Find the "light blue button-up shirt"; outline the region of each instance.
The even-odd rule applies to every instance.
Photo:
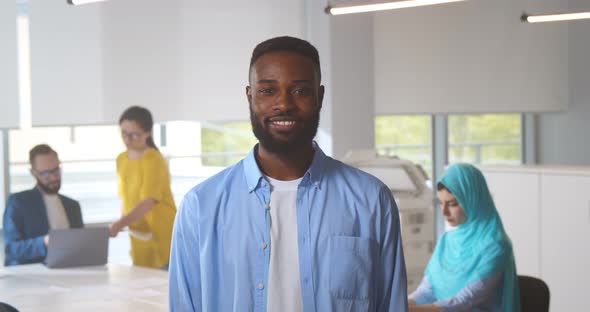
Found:
[[[312,163],[298,186],[296,204],[298,243],[298,255],[302,302],[305,311],[407,311],[406,275],[400,233],[399,214],[390,190],[375,177],[328,157],[316,146]],[[256,146],[246,158],[193,188],[184,198],[175,220],[170,261],[170,311],[251,311],[266,312],[267,292],[270,252],[270,184],[264,179],[255,159]]]

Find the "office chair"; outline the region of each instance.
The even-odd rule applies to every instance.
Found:
[[[526,276],[522,276],[518,275],[518,281],[520,292],[521,312],[549,312],[550,292],[548,286],[543,280],[534,277]]]
[[[18,312],[18,310],[10,305],[6,304],[7,303],[0,302],[0,312]]]

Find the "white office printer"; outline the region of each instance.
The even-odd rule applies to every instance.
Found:
[[[375,150],[354,150],[348,152],[342,160],[343,162],[358,168],[378,178],[390,188],[394,195],[400,213],[402,240],[408,278],[408,294],[415,290],[423,276],[424,270],[435,246],[433,192],[428,184],[428,179],[421,167],[408,160],[400,159],[396,157],[378,155]]]

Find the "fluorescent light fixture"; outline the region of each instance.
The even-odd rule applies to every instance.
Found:
[[[356,13],[360,13],[396,9],[413,7],[422,6],[432,5],[455,2],[464,1],[466,0],[403,0],[383,3],[385,2],[377,3],[362,4],[356,5],[343,5],[334,7],[330,6],[326,7],[325,12],[332,15],[338,15]]]
[[[590,12],[580,12],[576,13],[553,14],[545,15],[540,15],[530,16],[524,13],[521,18],[523,22],[534,23],[544,22],[565,21],[585,19],[590,19]]]
[[[68,3],[72,5],[80,5],[94,3],[99,2],[103,2],[107,0],[67,0]]]

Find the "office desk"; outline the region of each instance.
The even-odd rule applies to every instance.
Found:
[[[84,267],[65,269],[49,269],[41,264],[34,264],[0,268],[0,301],[11,304],[21,312],[34,311],[141,311],[145,312],[168,311],[168,275],[166,271],[116,264],[110,264],[98,267]]]

